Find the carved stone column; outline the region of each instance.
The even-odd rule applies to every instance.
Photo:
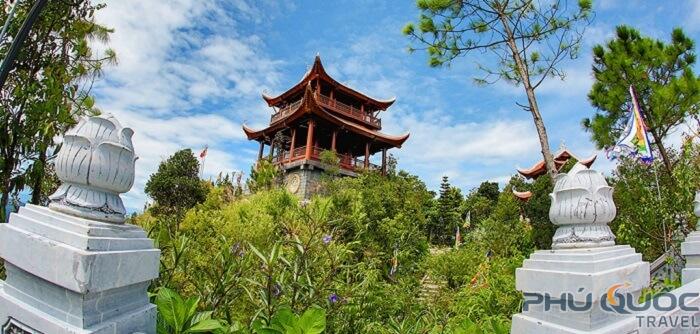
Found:
[[[686,265],[682,272],[682,282],[684,285],[699,278],[700,278],[700,219],[696,226],[696,230],[688,235],[686,239],[681,245],[681,252],[685,257],[686,261]],[[699,190],[696,194],[694,202],[694,212],[697,217],[700,218],[700,194]]]
[[[140,227],[124,224],[126,212],[119,195],[129,190],[133,184],[135,155],[131,139],[133,131],[123,127],[111,115],[85,118],[77,126],[66,133],[63,146],[56,160],[56,172],[62,184],[52,196],[49,208],[32,205],[27,205],[11,216],[8,224],[0,224],[0,255],[5,261],[8,279],[0,284],[0,333],[88,334],[105,333],[155,333],[155,306],[149,303],[147,291],[150,281],[158,276],[160,252]]]
[[[558,228],[553,238],[552,250],[540,250],[532,254],[516,272],[516,289],[525,293],[526,305],[521,313],[513,316],[512,333],[629,333],[636,329],[635,316],[608,312],[601,306],[608,291],[638,295],[639,291],[649,285],[649,264],[641,260],[641,255],[626,245],[614,245],[614,236],[607,224],[615,218],[616,210],[612,195],[613,189],[609,187],[603,175],[580,164],[576,164],[569,173],[563,173],[556,176],[550,211],[550,219]],[[535,302],[541,298],[542,302]]]

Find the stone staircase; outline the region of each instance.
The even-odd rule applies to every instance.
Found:
[[[448,283],[442,280],[438,280],[434,278],[427,273],[421,280],[421,287],[419,295],[419,300],[421,301],[434,300],[439,293],[440,289],[446,286]],[[429,254],[432,256],[442,254],[451,250],[451,248],[447,247],[437,248],[439,247],[431,247],[429,250]]]

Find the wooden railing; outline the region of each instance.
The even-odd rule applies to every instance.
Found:
[[[278,154],[273,158],[273,163],[282,164],[299,160],[305,158],[306,150],[306,146],[302,146],[294,149],[291,153],[291,160],[290,157],[290,152],[288,151]],[[353,171],[364,168],[364,159],[358,158],[354,158],[348,154],[338,154],[339,162],[339,166],[341,169]],[[314,146],[311,151],[311,159],[319,161],[322,153],[327,150]],[[380,166],[375,164],[369,163],[369,169],[376,170],[381,170]]]
[[[316,94],[319,104],[327,108],[329,108],[358,120],[376,127],[381,128],[381,119],[375,117],[368,113],[354,107],[338,101],[322,94]],[[279,109],[277,112],[271,115],[271,123],[274,123],[280,120],[294,111],[300,106],[304,99],[300,99]]]
[[[381,127],[381,121],[380,119],[352,106],[343,103],[321,94],[316,94],[317,98],[320,104],[323,106],[334,110],[349,116],[360,121],[367,123],[376,127]]]
[[[273,123],[283,118],[291,113],[299,107],[303,101],[303,99],[294,102],[278,110],[278,112],[274,113],[271,117],[271,123]]]

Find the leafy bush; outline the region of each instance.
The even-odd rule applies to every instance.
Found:
[[[299,314],[299,322],[308,311],[319,307],[325,310],[327,330],[336,333],[375,332],[384,327],[385,319],[420,309],[414,300],[419,288],[417,271],[428,247],[422,229],[425,219],[422,208],[431,198],[418,178],[403,173],[384,178],[375,173],[366,173],[355,179],[328,179],[327,196],[317,197],[304,205],[294,196],[281,189],[260,190],[250,195],[231,197],[221,185],[212,186],[206,199],[185,213],[175,225],[172,216],[150,211],[132,218],[132,222],[142,225],[157,242],[162,251],[161,276],[153,287],[164,286],[198,300],[199,308],[213,311],[212,316],[229,325],[228,331],[246,333],[250,331],[279,329],[278,315],[288,313]],[[386,192],[401,194],[400,198],[385,196]]]
[[[202,182],[199,178],[199,163],[190,149],[185,149],[177,152],[160,164],[157,172],[152,175],[146,184],[145,193],[151,197],[155,202],[154,210],[159,210],[164,213],[173,214],[179,214],[188,209],[201,202],[206,198],[207,190]]]
[[[625,159],[619,163],[610,181],[615,190],[614,197],[617,208],[617,217],[611,225],[619,243],[630,245],[643,254],[644,260],[653,261],[667,250],[679,253],[682,237],[695,227],[696,220],[692,212],[692,204],[695,193],[700,187],[700,171],[697,167],[697,160],[700,155],[700,145],[688,143],[680,152],[669,151],[669,155],[675,163],[672,176],[665,171],[661,161],[657,161],[650,165],[645,165],[633,160]]]
[[[260,159],[251,169],[250,178],[248,181],[248,187],[251,192],[254,192],[273,189],[276,183],[279,181],[280,173],[276,165],[274,165],[270,159]]]
[[[166,288],[160,288],[155,298],[155,303],[158,309],[157,330],[157,334],[177,334],[200,333],[206,333],[223,329],[223,325],[217,320],[211,318],[212,312],[196,312],[199,300],[195,298],[184,299],[174,291]]]
[[[383,275],[390,276],[392,259],[396,258],[399,264],[398,271],[402,274],[410,274],[416,271],[421,260],[427,253],[428,244],[424,231],[427,218],[426,212],[430,205],[432,194],[426,190],[425,184],[416,177],[403,172],[389,174],[385,177],[376,172],[368,172],[357,178],[342,178],[334,180],[326,186],[329,190],[328,198],[332,205],[329,218],[329,226],[343,243],[346,243],[354,255],[355,259],[382,271]]]
[[[468,244],[458,249],[442,253],[435,254],[427,258],[425,262],[425,272],[434,279],[446,282],[448,287],[452,289],[457,289],[469,283],[475,275],[479,269],[480,264],[486,260],[487,253],[486,250],[472,243]]]
[[[325,310],[319,307],[311,307],[300,316],[295,315],[290,308],[283,308],[278,311],[271,320],[269,325],[264,325],[260,323],[253,324],[253,332],[261,334],[319,334],[324,332],[326,328],[326,321]]]
[[[484,263],[474,281],[460,290],[454,298],[455,302],[450,309],[453,315],[452,322],[459,322],[465,319],[484,325],[494,321],[501,325],[509,327],[511,315],[520,312],[522,297],[521,293],[515,290],[515,269],[521,266],[524,259],[521,255],[510,258],[495,258]]]

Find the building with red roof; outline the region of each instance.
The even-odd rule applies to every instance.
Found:
[[[401,147],[408,138],[409,134],[395,136],[380,132],[382,125],[379,113],[387,110],[396,99],[382,100],[370,97],[336,81],[324,69],[320,57],[316,56],[313,66],[306,72],[301,81],[285,92],[277,96],[263,94],[263,98],[273,110],[269,125],[262,129],[252,129],[244,124],[243,129],[248,139],[258,141],[260,146],[257,160],[263,159],[265,148],[269,148],[268,155],[271,160],[284,171],[285,184],[289,190],[303,198],[307,198],[313,193],[319,177],[325,166],[321,161],[321,153],[327,150],[335,152],[339,160],[338,166],[342,175],[353,176],[361,169],[376,169],[386,173],[387,150]],[[371,156],[381,152],[381,166],[370,163]]]

